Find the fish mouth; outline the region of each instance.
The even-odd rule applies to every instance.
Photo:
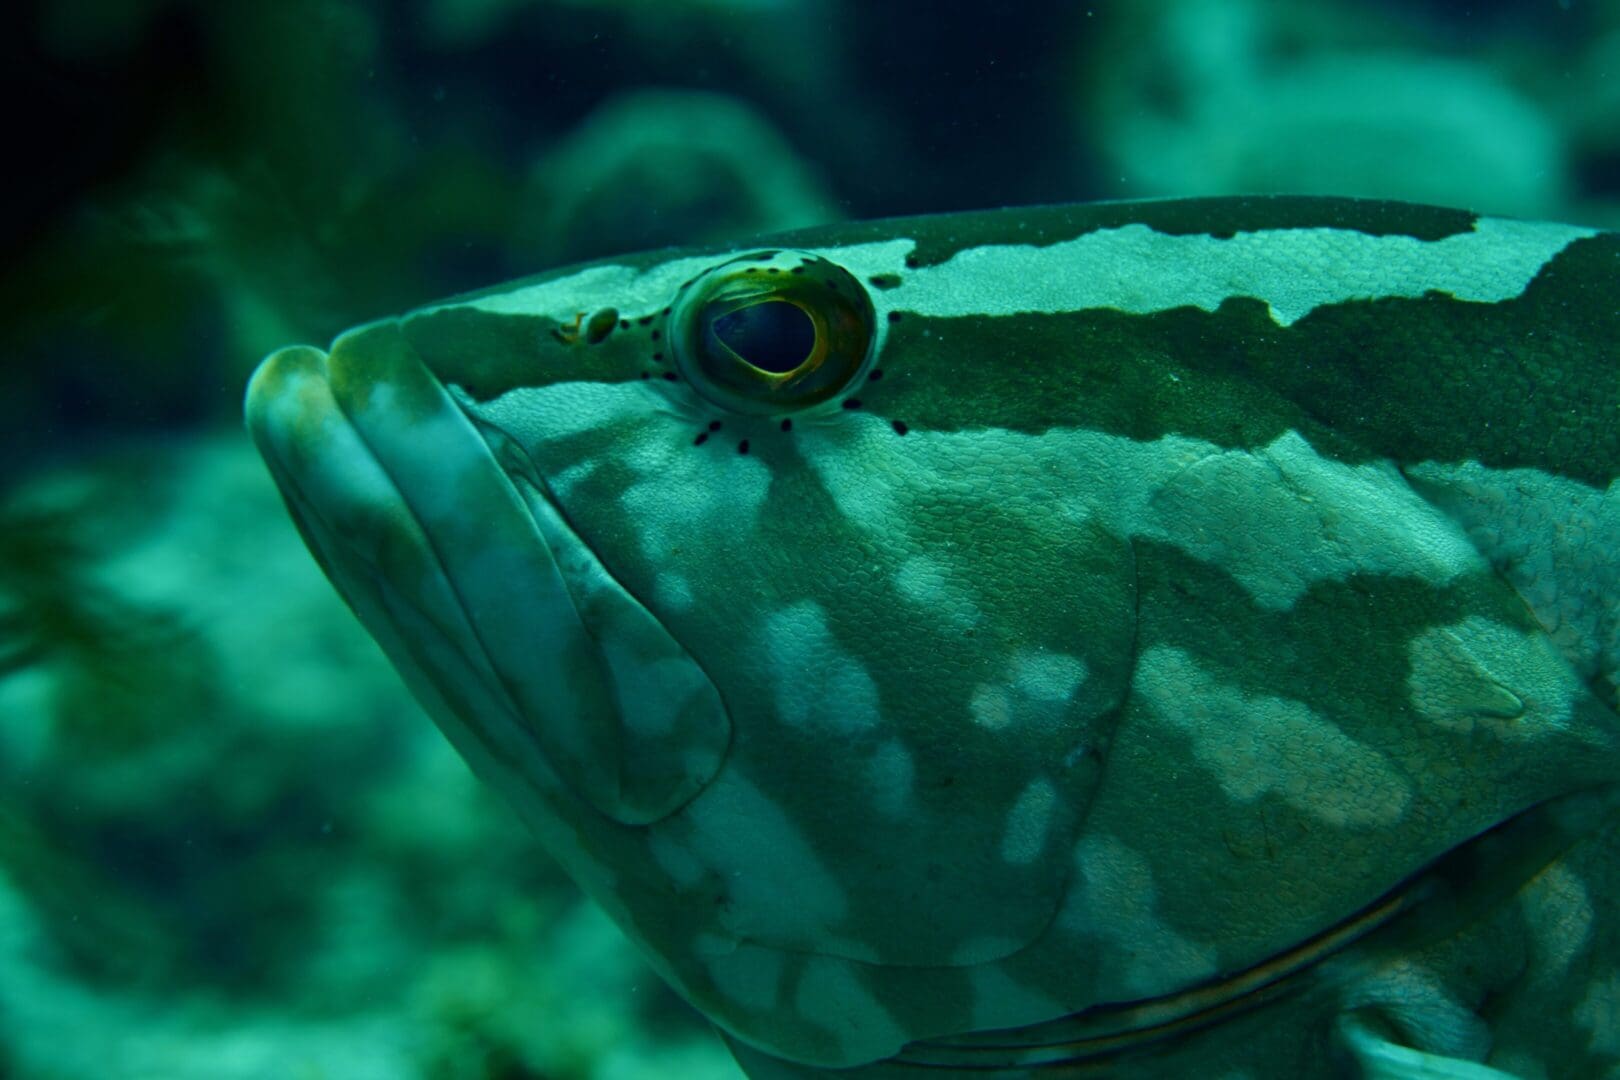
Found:
[[[254,373],[246,397],[246,421],[301,533],[332,582],[457,748],[501,787],[554,808],[581,803],[622,824],[646,825],[678,810],[713,778],[729,744],[729,720],[709,679],[648,612],[617,584],[574,533],[538,482],[508,473],[487,441],[406,340],[396,320],[349,331],[328,352],[302,345],[274,352]]]
[[[386,462],[350,413],[386,406],[386,394],[374,392],[358,402],[334,376],[333,355],[310,346],[293,346],[269,355],[249,383],[245,409],[248,427],[302,537],[331,582],[457,748],[472,760],[536,778],[554,774],[528,741],[502,736],[519,730],[515,708],[469,614],[467,599],[456,587],[443,552],[454,547],[430,538],[414,508],[427,494],[416,491],[414,501],[399,481],[410,474],[401,461]],[[332,348],[341,363],[342,337]]]

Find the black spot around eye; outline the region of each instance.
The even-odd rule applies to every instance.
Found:
[[[715,319],[710,326],[714,335],[739,357],[755,368],[775,374],[790,372],[802,364],[816,344],[816,328],[806,313],[795,305],[780,301],[766,301],[735,310]]]

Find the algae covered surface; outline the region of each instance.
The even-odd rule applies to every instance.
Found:
[[[744,236],[842,219],[1085,199],[1275,191],[1394,197],[1609,227],[1620,225],[1620,3],[1292,3],[1282,0],[936,4],[808,0],[413,0],[409,2],[88,0],[13,5],[4,37],[14,166],[3,205],[0,423],[0,1076],[60,1080],[82,1077],[734,1077],[741,1074],[705,1023],[659,981],[451,751],[325,581],[297,535],[238,421],[243,382],[262,354],[289,341],[324,343],[348,326],[448,294],[608,253]]]

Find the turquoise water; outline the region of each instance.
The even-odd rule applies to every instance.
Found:
[[[738,1071],[704,1022],[666,989],[497,801],[473,781],[310,561],[239,426],[242,384],[261,355],[419,302],[585,257],[845,219],[1041,202],[1261,191],[1364,194],[1611,227],[1620,225],[1620,5],[1213,2],[931,5],[785,0],[642,0],[197,3],[108,0],[18,7],[6,71],[16,167],[8,185],[0,422],[0,1077],[736,1077]]]

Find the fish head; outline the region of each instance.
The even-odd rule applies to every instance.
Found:
[[[1247,365],[1276,351],[1318,347],[1308,313],[1344,300],[1416,239],[1364,230],[1177,231],[1175,203],[1152,207],[911,221],[810,233],[739,250],[657,252],[569,268],[350,330],[327,350],[294,346],[266,359],[248,389],[248,423],[308,543],[340,591],[474,769],[510,798],[576,880],[605,906],[663,976],[730,1035],[777,1058],[832,1067],[877,1061],[922,1038],[1043,1021],[1107,1002],[1154,999],[1244,969],[1354,915],[1437,856],[1613,761],[1580,682],[1457,525],[1410,488],[1397,465],[1303,406],[1297,384]],[[1476,732],[1493,724],[1544,735],[1516,757]]]

